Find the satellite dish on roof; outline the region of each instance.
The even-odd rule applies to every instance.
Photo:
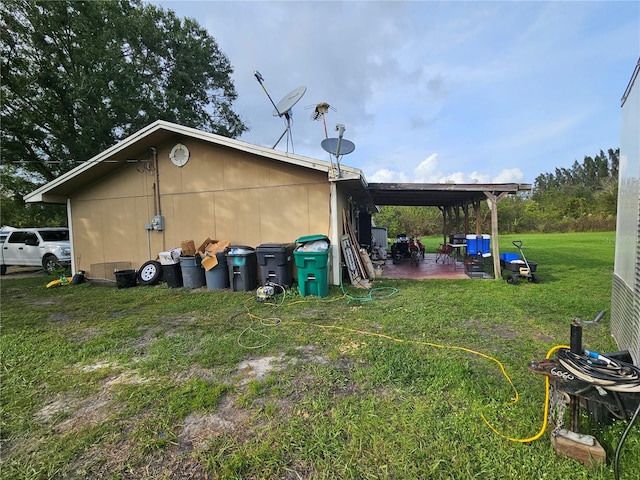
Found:
[[[300,100],[306,91],[306,86],[300,86],[290,92],[284,97],[278,103],[274,109],[273,116],[279,116],[281,117],[287,115],[287,113],[291,111],[292,107]]]
[[[352,153],[355,149],[355,143],[343,138],[343,136],[345,129],[344,125],[338,124],[335,128],[338,133],[338,138],[330,138],[324,139],[321,143],[322,148],[331,155],[336,156],[337,171],[338,177],[341,177],[340,164],[340,156]]]
[[[288,151],[289,140],[291,140],[292,151],[293,153],[293,142],[291,129],[292,109],[295,104],[299,101],[306,91],[306,87],[304,86],[299,87],[291,91],[280,100],[276,106],[266,89],[263,83],[264,79],[258,70],[254,71],[254,75],[258,82],[259,82],[274,108],[273,116],[284,118],[286,123],[286,128],[275,143],[272,148],[275,148],[283,137],[287,134],[287,153]]]
[[[350,154],[355,150],[355,144],[347,139],[332,138],[329,138],[322,140],[321,145],[323,149],[327,152],[332,154],[336,156]]]

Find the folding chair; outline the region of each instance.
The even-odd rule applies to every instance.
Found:
[[[450,263],[452,259],[451,255],[453,251],[453,247],[445,244],[441,244],[436,250],[436,263],[442,261],[443,264]]]

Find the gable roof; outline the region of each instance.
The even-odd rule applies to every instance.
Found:
[[[66,203],[68,197],[85,186],[107,175],[132,159],[141,158],[153,147],[167,141],[176,135],[196,139],[294,165],[329,173],[332,167],[330,162],[315,159],[252,144],[169,122],[159,120],[140,130],[32,192],[24,196],[25,203]],[[340,166],[344,180],[366,191],[366,184],[362,172],[358,169],[346,166]]]

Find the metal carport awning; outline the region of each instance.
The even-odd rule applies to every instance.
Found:
[[[500,271],[499,256],[497,203],[507,195],[531,190],[532,186],[528,184],[509,183],[503,184],[456,184],[398,183],[368,183],[367,189],[374,203],[379,206],[389,205],[394,206],[431,206],[440,208],[446,224],[446,212],[452,209],[462,208],[466,213],[469,205],[478,206],[484,199],[488,202],[491,212],[491,219],[492,253],[495,273]],[[495,278],[501,278],[497,274]]]

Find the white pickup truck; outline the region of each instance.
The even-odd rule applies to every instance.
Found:
[[[65,267],[71,265],[71,252],[68,229],[64,227],[54,228],[21,228],[3,231],[0,237],[0,274],[5,275],[8,266],[42,266],[48,273],[53,273],[56,268]]]

